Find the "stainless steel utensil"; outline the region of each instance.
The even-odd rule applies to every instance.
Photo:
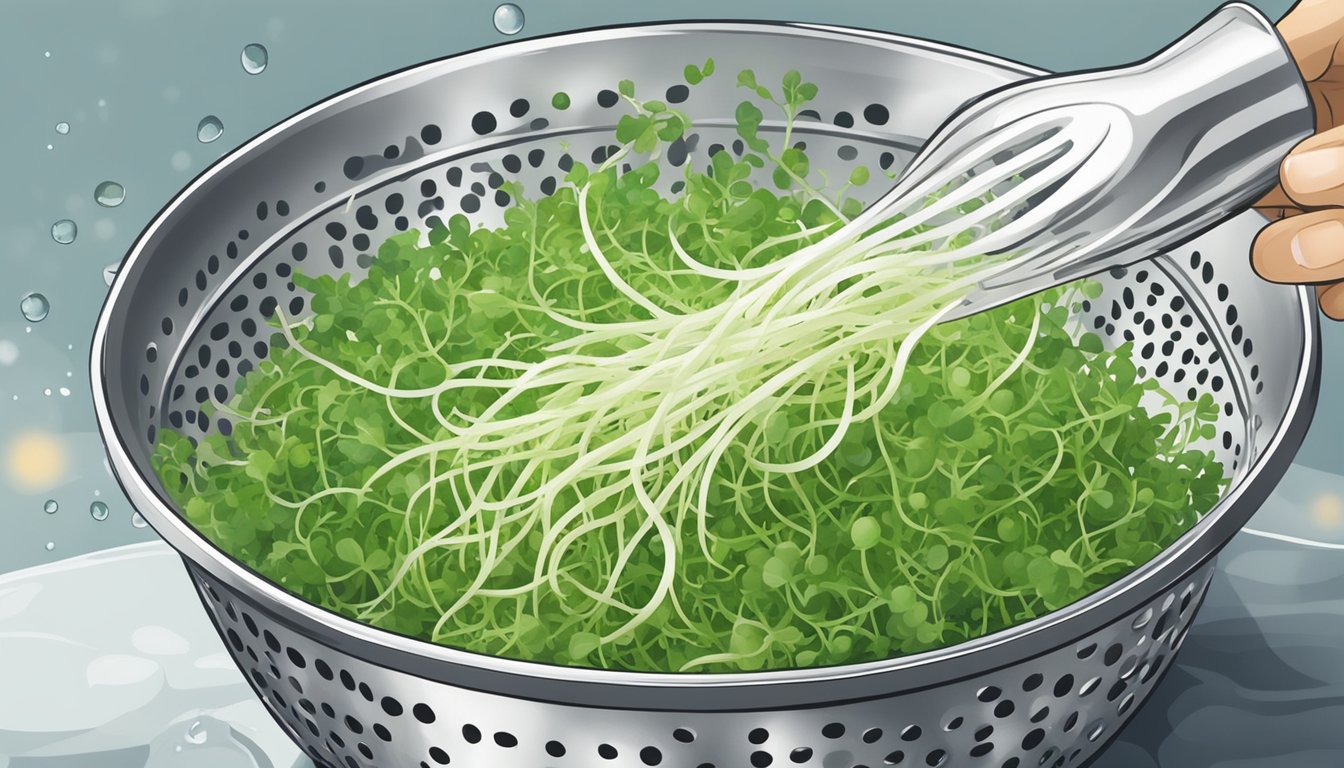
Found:
[[[982,284],[948,319],[979,311],[1117,266],[1130,264],[1175,246],[1242,211],[1276,184],[1281,160],[1295,144],[1315,131],[1314,110],[1297,66],[1270,21],[1249,6],[1231,2],[1161,53],[1132,66],[1034,79],[1000,89],[961,109],[935,134],[891,192],[864,217],[879,221],[957,178],[961,185],[946,194],[946,205],[964,201],[1014,175],[1023,179],[994,204],[1012,209],[998,228],[969,246],[979,253],[1012,254],[1010,264]],[[948,224],[953,235],[965,225]]]
[[[1234,478],[1227,495],[1194,529],[1152,561],[1111,586],[1045,617],[966,644],[888,661],[834,668],[723,675],[637,674],[557,667],[475,655],[382,631],[310,605],[221,551],[187,524],[161,486],[150,463],[159,429],[197,434],[231,427],[203,404],[229,398],[237,379],[266,355],[276,308],[301,318],[308,298],[290,282],[291,273],[362,275],[383,238],[434,217],[462,211],[478,224],[497,224],[508,201],[497,189],[505,178],[545,191],[571,160],[605,149],[621,111],[605,92],[625,77],[679,105],[696,123],[683,154],[664,154],[666,185],[680,162],[706,163],[709,151],[738,151],[733,112],[743,96],[732,75],[745,67],[772,81],[797,67],[822,88],[820,98],[794,129],[818,168],[843,179],[858,165],[898,170],[960,103],[1039,71],[953,48],[876,33],[786,25],[716,23],[639,26],[526,40],[417,66],[361,85],[303,111],[243,145],[191,182],[142,232],[117,277],[96,328],[91,365],[97,415],[115,473],[137,510],[178,551],[227,647],[275,718],[319,765],[351,768],[476,767],[805,766],[831,768],[880,765],[1049,768],[1086,762],[1131,717],[1170,664],[1211,577],[1213,556],[1247,520],[1283,472],[1304,433],[1315,397],[1317,328],[1310,292],[1257,280],[1243,254],[1262,220],[1250,213],[1133,270],[1101,276],[1102,296],[1076,308],[1077,318],[1112,344],[1134,341],[1137,363],[1171,393],[1212,396],[1222,411],[1217,436],[1206,443]],[[681,68],[711,56],[720,72],[686,96]],[[567,111],[551,106],[560,90],[572,97]]]

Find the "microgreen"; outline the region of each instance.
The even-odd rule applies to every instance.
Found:
[[[189,521],[225,550],[312,603],[392,631],[482,653],[570,665],[652,671],[746,671],[867,661],[946,646],[1039,617],[1111,582],[1155,556],[1215,503],[1225,484],[1220,465],[1200,445],[1218,414],[1211,398],[1180,402],[1140,375],[1130,342],[1112,347],[1074,324],[1071,309],[1096,289],[1082,282],[951,323],[935,321],[966,294],[985,261],[947,255],[974,252],[973,232],[936,242],[920,218],[937,207],[936,196],[898,223],[859,221],[863,204],[848,193],[870,181],[867,168],[852,169],[843,188],[830,192],[793,138],[794,119],[818,90],[793,71],[773,90],[744,70],[736,83],[784,117],[769,132],[758,101],[746,100],[735,111],[743,153],[718,152],[699,168],[685,167],[678,195],[661,194],[658,154],[691,127],[686,115],[619,82],[628,110],[615,127],[616,152],[594,166],[576,162],[555,194],[534,199],[515,186],[501,227],[481,228],[459,215],[385,241],[363,280],[294,274],[294,283],[312,296],[307,320],[277,316],[270,351],[216,414],[232,427],[199,440],[165,429],[154,456],[159,475]],[[682,73],[692,86],[714,73],[712,59]]]

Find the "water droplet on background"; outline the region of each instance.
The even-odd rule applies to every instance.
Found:
[[[55,514],[59,509],[59,505],[57,501],[53,499],[48,499],[43,506],[44,511],[48,514]]]
[[[210,143],[220,138],[223,132],[223,125],[221,120],[216,116],[212,115],[207,115],[198,122],[197,135],[198,140],[202,143]]]
[[[501,33],[507,35],[515,35],[524,28],[525,18],[523,10],[518,6],[512,3],[503,3],[496,8],[493,15],[494,27]]]
[[[265,46],[258,43],[252,43],[247,45],[242,49],[241,58],[242,67],[248,74],[255,75],[262,73],[268,65],[268,52]]]
[[[137,512],[132,515],[132,525],[136,528],[145,528],[148,524],[146,520]]]
[[[63,121],[57,123],[55,127],[56,132],[61,135],[67,135],[70,130],[70,126],[68,122]]]
[[[108,506],[104,502],[96,501],[91,503],[89,508],[91,517],[96,521],[104,521],[108,519],[110,512]]]
[[[96,186],[94,194],[95,201],[101,206],[109,208],[119,206],[125,199],[125,188],[120,184],[114,181],[103,181]]]
[[[50,304],[47,298],[41,293],[33,292],[25,295],[20,302],[20,309],[24,318],[31,322],[40,322],[48,316],[50,309]]]
[[[184,736],[184,738],[188,743],[198,745],[206,743],[209,736],[208,729],[199,721],[195,721],[190,726]]]
[[[237,728],[222,720],[206,715],[182,721],[170,726],[150,743],[149,753],[143,768],[255,768],[272,766],[272,762],[260,746]]]
[[[63,219],[55,222],[51,228],[51,235],[54,241],[61,244],[70,244],[76,239],[78,230],[76,223],[72,220],[68,219]]]
[[[110,287],[113,283],[120,267],[120,261],[108,265],[103,268],[102,274],[105,284]]]
[[[45,546],[46,551],[52,551],[56,548],[54,542],[47,542]]]

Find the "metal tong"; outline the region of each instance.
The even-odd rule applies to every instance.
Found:
[[[1178,41],[1149,59],[1124,67],[1038,78],[996,90],[962,107],[930,139],[892,189],[864,218],[871,220],[908,211],[912,201],[940,195],[947,208],[1014,180],[1005,193],[991,202],[1001,218],[973,243],[977,253],[1009,255],[1004,267],[982,282],[947,319],[973,314],[1070,281],[1145,259],[1183,243],[1242,211],[1276,184],[1281,160],[1295,144],[1315,131],[1312,102],[1295,62],[1270,21],[1248,5],[1232,3],[1222,7]]]

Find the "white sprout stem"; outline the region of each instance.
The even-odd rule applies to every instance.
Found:
[[[452,364],[443,382],[414,390],[387,385],[366,380],[304,347],[282,315],[279,328],[296,353],[354,386],[384,396],[395,420],[394,399],[427,399],[442,433],[374,467],[361,488],[329,488],[294,506],[301,510],[327,496],[368,493],[375,483],[409,462],[427,459],[432,469],[411,493],[407,513],[446,482],[460,513],[406,553],[379,594],[362,606],[366,615],[418,585],[406,578],[435,550],[471,547],[481,559],[477,575],[452,605],[440,610],[435,636],[474,598],[522,596],[546,585],[560,595],[562,579],[601,607],[630,615],[599,641],[612,643],[642,625],[675,594],[681,525],[694,523],[701,552],[716,566],[709,535],[710,491],[725,453],[744,448],[742,460],[760,470],[790,476],[816,466],[833,454],[854,425],[871,420],[896,397],[906,367],[921,338],[955,309],[980,282],[1004,268],[1006,257],[981,260],[999,222],[1047,181],[1030,177],[959,221],[938,222],[1005,179],[963,178],[954,195],[935,196],[946,185],[924,181],[899,200],[888,199],[853,218],[764,239],[726,269],[703,263],[684,249],[671,222],[666,234],[675,258],[692,274],[734,284],[729,297],[707,309],[674,314],[628,284],[599,244],[589,209],[591,186],[581,185],[576,200],[585,249],[614,290],[649,314],[648,319],[609,323],[570,318],[551,308],[528,274],[535,306],[514,309],[537,311],[574,332],[573,337],[546,345],[545,361],[527,364],[508,358],[509,339],[488,357]],[[738,438],[784,407],[833,408],[808,428],[819,442],[802,458],[768,460],[762,440]],[[617,598],[621,575],[652,534],[663,552],[659,582],[641,606]],[[566,571],[565,556],[587,538],[614,527],[623,543],[601,567],[600,584],[584,585]],[[542,533],[534,568],[510,585],[491,581],[495,570],[534,527]],[[499,393],[479,416],[444,411],[443,396],[466,388],[489,388]],[[1061,140],[1029,148],[1014,158],[1008,171],[1025,171],[1061,147]],[[1035,317],[1024,349],[986,391],[994,390],[1024,362],[1040,322]],[[765,265],[749,266],[762,252],[806,242]],[[525,393],[536,393],[541,405],[524,413],[513,407]],[[823,383],[829,372],[844,371],[843,394]],[[622,341],[618,354],[592,354],[596,345]],[[680,498],[682,511],[669,521],[668,509]],[[604,170],[620,160],[629,147],[607,159]],[[428,330],[419,323],[425,345],[434,349]],[[906,300],[893,306],[892,293]]]

